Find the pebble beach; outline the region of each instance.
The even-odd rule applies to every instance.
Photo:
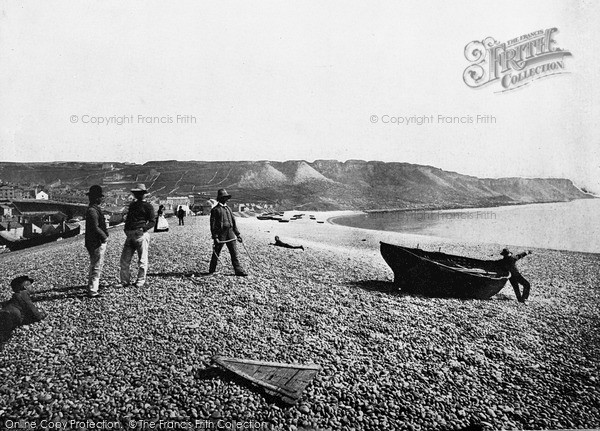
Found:
[[[235,277],[227,249],[223,250],[216,275],[205,275],[212,250],[207,216],[187,217],[182,227],[171,217],[169,233],[152,233],[148,283],[141,289],[116,285],[119,259],[124,238],[121,226],[110,230],[101,298],[89,299],[84,292],[89,259],[80,237],[0,256],[0,300],[10,298],[10,279],[25,273],[35,279],[33,299],[49,316],[41,323],[19,328],[0,351],[0,422],[25,420],[116,420],[126,429],[143,429],[143,421],[168,420],[180,423],[213,423],[231,430],[240,422],[258,429],[309,430],[459,430],[476,424],[486,429],[587,429],[600,427],[600,254],[537,249],[518,263],[522,273],[532,284],[531,298],[526,305],[518,303],[509,284],[491,300],[440,299],[406,295],[394,289],[392,272],[379,254],[380,241],[484,259],[498,259],[503,244],[459,243],[432,237],[358,229],[310,220],[308,216],[288,223],[239,217],[237,222],[245,242],[238,248],[249,277]],[[252,388],[211,368],[211,358],[215,355],[286,363],[317,364],[323,367],[295,406],[283,406]],[[304,245],[305,251],[271,247],[275,234],[288,243]],[[324,221],[342,213],[317,213],[317,220]]]

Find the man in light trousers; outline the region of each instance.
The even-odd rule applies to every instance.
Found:
[[[108,235],[105,218],[100,208],[104,196],[101,186],[97,185],[92,185],[87,193],[89,200],[89,204],[86,215],[85,246],[90,256],[90,264],[89,268],[87,289],[89,297],[94,298],[100,296],[99,291],[99,283],[107,245]]]
[[[148,267],[148,253],[150,241],[150,237],[149,230],[153,228],[155,223],[155,214],[154,209],[150,203],[144,201],[145,194],[148,193],[145,184],[138,184],[131,191],[136,199],[130,204],[125,224],[125,230],[126,238],[120,261],[120,279],[121,283],[124,287],[131,284],[130,264],[134,253],[137,252],[138,258],[138,268],[137,279],[134,283],[136,287],[141,287],[145,284]]]

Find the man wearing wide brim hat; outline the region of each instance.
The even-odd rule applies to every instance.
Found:
[[[531,251],[520,253],[514,256],[513,255],[508,248],[504,248],[500,253],[504,258],[500,261],[503,265],[511,274],[509,281],[513,288],[516,297],[519,302],[523,303],[528,299],[530,292],[530,284],[521,274],[516,266],[516,262],[532,252]],[[519,284],[523,285],[523,293],[520,292]]]
[[[88,285],[87,283],[88,296],[94,298],[99,296],[99,285],[108,239],[108,232],[105,219],[100,207],[104,197],[102,187],[98,185],[92,185],[87,193],[89,200],[89,205],[86,214],[85,246],[90,256],[90,263],[88,275]]]
[[[134,283],[136,287],[142,287],[145,283],[149,264],[148,259],[148,255],[150,240],[149,230],[153,228],[155,223],[155,214],[153,206],[144,200],[144,196],[149,192],[144,184],[140,183],[131,189],[135,199],[129,206],[125,224],[125,230],[126,238],[120,260],[120,281],[123,286],[127,286],[131,284],[131,277],[130,268],[131,262],[134,252],[137,252],[138,258],[138,268],[137,279]]]
[[[217,205],[211,210],[210,221],[211,234],[213,239],[213,252],[211,258],[209,269],[209,273],[214,273],[216,269],[220,253],[225,243],[228,248],[236,276],[247,276],[239,260],[236,245],[236,241],[242,242],[241,236],[236,224],[235,218],[231,209],[227,206],[227,202],[232,196],[224,189],[219,189],[217,193]]]

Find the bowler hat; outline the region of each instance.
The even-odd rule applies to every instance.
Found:
[[[500,254],[504,256],[511,254],[511,253],[508,248],[504,248],[501,252]]]
[[[86,195],[94,197],[104,197],[102,187],[98,185],[92,185]]]
[[[139,192],[148,193],[148,191],[144,183],[138,183],[132,190],[131,188],[131,192]]]
[[[231,195],[224,189],[219,189],[217,193],[217,199],[222,198],[231,198]]]
[[[25,276],[20,276],[13,279],[10,284],[12,289],[14,290],[17,288],[21,287],[22,284],[26,281],[32,282],[33,284],[34,280],[28,276],[24,275]]]

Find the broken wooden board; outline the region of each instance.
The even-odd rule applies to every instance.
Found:
[[[261,387],[270,395],[277,397],[287,404],[294,405],[298,400],[307,386],[321,369],[320,366],[313,364],[307,365],[279,363],[216,356],[211,360],[219,366],[234,374],[247,380],[252,383]]]

